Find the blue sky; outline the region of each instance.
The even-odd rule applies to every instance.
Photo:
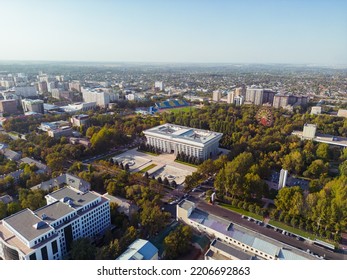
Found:
[[[325,64],[347,64],[347,1],[341,0],[242,0],[150,0],[137,1],[133,0],[114,1],[108,0],[89,1],[75,0],[44,1],[40,0],[0,0],[0,23],[1,29],[0,60],[112,61],[133,62],[192,62],[215,63],[302,63]]]

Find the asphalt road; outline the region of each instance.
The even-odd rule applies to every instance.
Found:
[[[263,226],[258,225],[255,223],[243,218],[240,214],[233,212],[227,209],[221,207],[217,205],[212,205],[208,203],[203,199],[199,197],[201,195],[201,191],[197,191],[195,192],[191,192],[188,198],[191,201],[195,202],[198,208],[204,211],[217,216],[222,217],[227,220],[231,222],[242,226],[264,235],[270,238],[272,238],[281,242],[300,249],[304,251],[310,250],[313,254],[324,257],[324,259],[331,260],[347,260],[347,255],[331,251],[310,243],[307,241],[300,241],[293,237],[284,235],[282,233],[278,232],[271,228],[267,228]],[[165,205],[164,209],[172,214],[172,216],[176,218],[176,204],[172,205]]]

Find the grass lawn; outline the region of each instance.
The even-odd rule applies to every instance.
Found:
[[[230,210],[234,212],[236,212],[242,215],[248,216],[258,220],[263,221],[263,217],[254,213],[247,211],[237,207],[235,207],[229,204],[222,203],[218,203],[218,205],[222,207]]]
[[[153,168],[157,166],[156,164],[152,164],[148,166],[139,171],[139,173],[144,173]]]
[[[190,107],[189,106],[187,107],[176,108],[170,109],[167,111],[173,112],[177,112],[181,111],[184,112],[188,112],[190,111]],[[191,110],[193,111],[196,109],[193,107],[191,107]]]
[[[176,162],[186,165],[193,167],[198,167],[198,165],[193,164],[185,162],[179,160],[175,160],[175,162]]]

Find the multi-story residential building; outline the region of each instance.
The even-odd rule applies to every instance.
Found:
[[[29,112],[34,112],[44,114],[44,101],[39,99],[33,99],[35,100],[29,99],[24,99],[21,101],[24,113]]]
[[[251,86],[253,87],[247,88],[246,92],[245,101],[248,102],[249,102],[255,105],[260,105],[262,104],[263,96],[263,89],[259,88],[256,88],[255,86]]]
[[[276,108],[288,108],[288,106],[293,106],[291,107],[299,106],[303,106],[307,105],[308,99],[308,97],[306,96],[300,96],[289,94],[277,94],[274,96],[273,103],[273,107]]]
[[[212,100],[216,102],[219,102],[221,98],[222,94],[223,93],[219,90],[217,90],[213,91],[213,93]]]
[[[96,102],[96,105],[101,107],[105,107],[108,106],[109,103],[117,100],[117,96],[116,94],[111,92],[107,92],[103,90],[93,90],[81,88],[82,92],[83,100],[85,102]]]
[[[222,133],[186,127],[167,123],[144,131],[148,144],[157,148],[163,152],[176,154],[181,153],[204,160],[218,154],[218,150],[219,142],[222,137]]]
[[[47,205],[35,211],[28,209],[23,210],[3,219],[0,223],[0,258],[7,260],[47,260],[62,259],[70,250],[72,241],[82,237],[94,238],[102,234],[110,225],[110,215],[109,200],[94,192],[89,191],[83,192],[72,187],[68,186],[46,195]]]
[[[229,104],[233,104],[237,106],[241,106],[242,105],[244,101],[244,97],[241,95],[236,95],[236,92],[232,91],[230,92],[228,92],[227,97],[227,103]]]
[[[81,85],[79,81],[73,81],[69,83],[69,90],[73,91],[74,90],[80,92],[81,92]]]
[[[276,93],[273,91],[269,89],[263,89],[252,86],[253,87],[247,88],[245,101],[248,102],[249,102],[255,105],[261,105],[266,103],[273,104],[273,100]]]
[[[235,96],[235,91],[231,91],[227,93],[227,103],[230,104],[234,104],[234,99],[236,95]]]
[[[25,86],[23,87],[15,87],[15,95],[19,98],[37,97],[38,95],[38,93],[35,87],[33,86]]]
[[[18,112],[17,105],[17,100],[13,99],[9,100],[1,100],[0,103],[0,113],[7,114],[14,114]]]

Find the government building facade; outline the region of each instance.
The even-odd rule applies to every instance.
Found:
[[[143,132],[147,140],[147,144],[159,149],[161,151],[167,153],[173,153],[176,155],[179,153],[205,160],[218,154],[218,150],[219,142],[223,134],[221,133],[205,130],[192,128],[173,124],[166,123],[162,125],[154,127]]]

